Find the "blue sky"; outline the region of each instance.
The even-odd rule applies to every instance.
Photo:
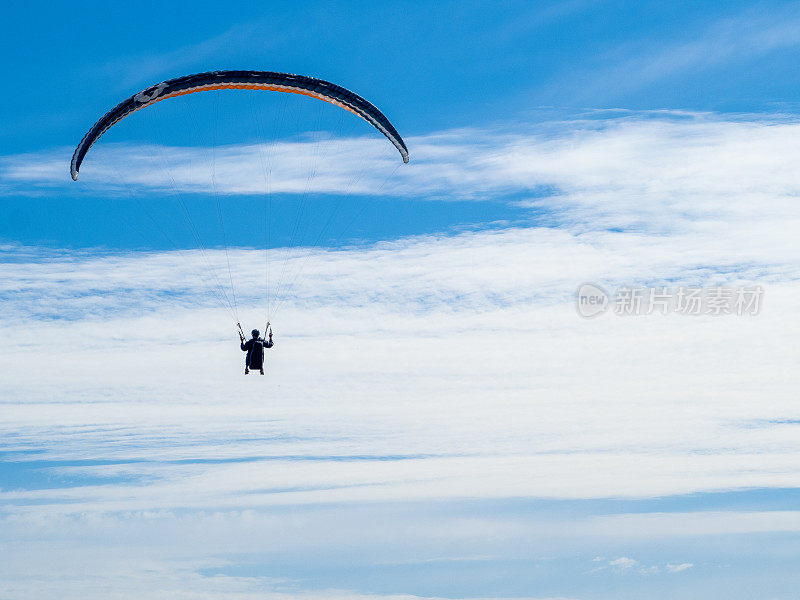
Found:
[[[8,59],[0,92],[0,418],[0,599],[133,597],[338,598],[736,599],[796,597],[800,537],[797,387],[800,195],[798,93],[800,10],[790,2],[571,2],[542,3],[271,3],[16,4],[6,9],[0,47]],[[286,71],[321,77],[357,91],[383,110],[407,141],[412,159],[407,167],[380,134],[335,106],[282,94],[201,94],[152,106],[112,128],[89,154],[76,184],[69,179],[69,157],[86,130],[107,109],[137,91],[176,75],[222,68]],[[763,286],[765,306],[758,316],[577,316],[574,291],[586,281],[605,286]],[[267,377],[243,378],[234,321],[260,327],[267,316],[275,323],[276,347],[269,351]]]
[[[101,4],[42,11],[35,7],[13,7],[10,23],[19,23],[3,35],[8,55],[23,55],[10,64],[0,110],[11,116],[0,134],[0,153],[9,156],[60,148],[65,155],[100,114],[131,93],[160,80],[188,72],[248,66],[311,74],[351,87],[385,109],[405,137],[467,127],[515,127],[603,109],[717,111],[725,113],[791,112],[796,102],[793,29],[796,7],[786,4],[726,3],[724,11],[696,3],[575,2],[507,3],[498,6],[442,3],[409,11],[400,5],[321,3],[302,10],[269,5],[259,9],[245,4],[155,3],[136,11]],[[104,197],[82,199],[88,209],[77,215],[54,197],[42,197],[36,208],[12,193],[7,195],[3,236],[17,241],[60,245],[124,247],[166,243],[161,237],[143,240],[133,232],[146,227],[149,217],[122,201],[110,210]],[[108,135],[116,142],[160,140],[191,145],[212,144],[212,139],[253,139],[246,131],[253,119],[241,119],[245,130],[232,130],[243,104],[229,104],[214,109],[235,115],[224,122],[206,121],[211,130],[186,135],[185,121],[197,118],[180,104],[143,117]],[[507,204],[486,202],[478,211],[472,203],[455,202],[447,206],[408,207],[410,227],[387,231],[385,223],[406,223],[406,219],[383,219],[384,227],[373,232],[363,219],[355,233],[370,240],[500,219],[526,218]],[[331,111],[303,106],[291,126],[308,123],[329,130],[344,127]],[[247,205],[229,201],[231,227],[248,228]],[[172,218],[161,201],[148,197],[141,199],[156,218]],[[176,231],[178,246],[192,245],[195,240]],[[217,100],[195,100],[197,115]],[[198,200],[198,221],[213,218]],[[107,223],[132,219],[132,226],[110,228]],[[279,102],[266,99],[258,109],[268,112]],[[269,132],[254,137],[263,142]]]

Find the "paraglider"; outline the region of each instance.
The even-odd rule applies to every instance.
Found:
[[[335,84],[314,77],[267,71],[214,71],[175,78],[150,87],[128,98],[102,116],[86,134],[74,152],[71,163],[71,175],[73,180],[77,180],[82,162],[92,145],[111,127],[132,113],[165,99],[204,91],[232,89],[278,91],[310,96],[341,107],[364,119],[385,135],[399,151],[404,163],[409,163],[408,149],[394,126],[374,105],[355,93]]]
[[[251,331],[252,338],[246,341],[240,326],[240,346],[241,350],[247,352],[245,363],[245,367],[244,374],[249,374],[250,370],[259,370],[261,375],[264,375],[264,349],[274,347],[273,336],[270,324],[266,323],[269,332],[267,341],[261,338],[259,330],[255,329]]]
[[[409,153],[406,145],[394,126],[380,110],[364,98],[345,88],[324,80],[301,75],[267,71],[223,70],[182,76],[153,85],[129,97],[104,114],[89,130],[75,149],[70,166],[70,175],[77,182],[83,162],[93,145],[112,127],[133,113],[162,101],[199,92],[221,90],[241,90],[285,92],[315,98],[349,111],[382,133],[396,148],[405,164],[409,162]],[[292,273],[287,265],[291,255],[285,252],[280,278],[277,282],[271,282],[270,259],[271,249],[269,220],[273,217],[268,177],[273,168],[265,164],[262,168],[264,176],[264,216],[265,296],[268,336],[265,341],[258,330],[253,330],[251,339],[246,341],[239,322],[236,289],[226,241],[225,258],[230,286],[227,292],[221,280],[212,272],[210,277],[216,285],[216,289],[211,288],[218,300],[230,313],[238,327],[241,349],[247,352],[245,374],[254,368],[264,374],[264,349],[273,347],[272,332],[269,320],[274,313],[270,313],[272,297],[270,285],[276,286],[275,299],[278,307],[299,275],[299,269]],[[177,196],[185,217],[208,268],[213,268],[185,203]],[[224,240],[226,237],[214,170],[215,156],[212,151],[210,160],[212,189],[217,203],[218,217]],[[292,239],[286,250],[291,249],[298,231],[304,230],[300,226],[309,189],[307,184],[292,228]],[[332,222],[337,208],[334,206],[330,216],[323,220],[323,229],[315,238],[314,247]],[[264,162],[268,160],[268,152],[263,152],[262,146],[257,146]],[[159,147],[163,153],[169,153],[173,148],[163,145]],[[317,167],[311,167],[307,181],[314,175]],[[169,162],[165,161],[165,171],[169,173]],[[361,177],[351,177],[351,184]],[[307,124],[299,123],[297,131]],[[170,180],[175,188],[174,179],[170,173]],[[123,183],[121,187],[126,188],[129,184]],[[348,194],[345,188],[341,195]]]

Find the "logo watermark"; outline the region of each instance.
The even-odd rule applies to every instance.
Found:
[[[576,296],[576,306],[578,314],[585,318],[592,318],[610,311],[619,316],[632,316],[656,314],[703,315],[722,316],[726,315],[749,316],[760,314],[763,297],[763,290],[762,286],[743,287],[711,287],[707,288],[682,286],[677,288],[659,287],[617,287],[612,296],[597,284],[585,283],[578,288]]]

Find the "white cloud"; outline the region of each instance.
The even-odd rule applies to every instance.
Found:
[[[686,570],[692,567],[693,563],[684,563],[676,564],[668,563],[662,566],[658,565],[646,565],[632,558],[623,556],[613,559],[606,559],[602,557],[595,557],[591,562],[603,564],[590,570],[589,573],[599,573],[605,571],[610,571],[618,573],[622,573],[635,572],[642,575],[648,575],[657,574],[665,571],[668,573],[678,573]]]
[[[565,498],[662,495],[790,484],[797,475],[793,388],[782,374],[796,358],[791,315],[796,283],[769,285],[764,313],[754,319],[618,318],[610,315],[590,323],[579,318],[572,305],[576,281],[629,277],[640,280],[682,273],[680,253],[661,266],[647,257],[658,255],[647,239],[610,233],[590,240],[561,231],[535,228],[413,239],[376,247],[314,252],[276,323],[278,345],[271,352],[269,380],[243,379],[234,330],[225,313],[203,298],[207,289],[194,274],[200,256],[163,253],[55,258],[3,264],[7,320],[3,323],[6,397],[17,399],[5,425],[7,450],[40,447],[50,457],[131,459],[256,458],[254,462],[201,465],[142,464],[125,467],[137,480],[135,495],[116,485],[37,492],[3,492],[13,506],[28,498],[53,504],[54,510],[145,510],[214,505],[244,508],[281,504],[400,499],[535,496]],[[242,289],[258,289],[262,265],[253,251],[237,250],[233,258]],[[30,331],[56,336],[58,346],[47,369],[30,373],[41,351]],[[245,323],[260,323],[264,313],[255,296],[243,295],[241,310]],[[753,355],[740,338],[770,340]],[[255,388],[271,395],[269,402],[251,396]],[[253,487],[253,474],[270,485]],[[104,467],[90,467],[85,473],[104,474]],[[365,461],[360,458],[387,456],[393,460]]]
[[[227,145],[212,153],[203,148],[162,148],[100,143],[90,154],[80,182],[72,183],[65,172],[71,150],[5,157],[0,163],[7,194],[47,190],[76,193],[89,185],[91,193],[121,191],[200,193],[257,194],[265,192],[264,153],[272,169],[269,185],[272,192],[374,194],[428,198],[525,201],[529,206],[546,211],[543,218],[593,229],[612,227],[661,232],[690,227],[707,234],[722,226],[775,229],[776,220],[797,222],[796,194],[800,191],[800,178],[790,166],[800,157],[799,125],[790,119],[768,118],[724,120],[712,116],[681,113],[653,113],[605,119],[575,120],[508,129],[451,131],[408,139],[414,159],[410,165],[400,165],[394,149],[378,135],[365,138],[332,138],[320,141],[280,141],[262,151],[258,145]],[[792,230],[789,226],[778,228],[776,233]],[[211,171],[215,171],[216,184],[212,186]]]
[[[693,567],[693,563],[681,563],[679,564],[667,564],[665,568],[668,572],[672,573],[676,573],[681,572]]]
[[[610,566],[622,570],[627,570],[639,565],[638,561],[627,557],[618,557],[620,558],[610,560],[608,563]]]
[[[59,452],[70,452],[71,435],[60,436],[50,417],[63,424],[97,423],[76,447],[86,456],[137,456],[146,440],[159,439],[180,456],[392,455],[403,459],[364,465],[355,460],[326,464],[281,462],[203,467],[205,480],[165,465],[151,492],[116,501],[121,510],[167,508],[188,490],[227,480],[216,501],[238,507],[277,503],[467,495],[574,497],[655,495],[788,484],[796,474],[790,458],[797,448],[791,420],[797,417],[783,372],[796,360],[792,315],[799,255],[792,231],[800,213],[793,197],[800,179],[776,163],[792,157],[796,124],[692,120],[624,120],[583,125],[564,139],[549,134],[478,137],[481,143],[499,148],[492,156],[465,147],[469,131],[432,136],[420,162],[454,160],[458,150],[483,169],[464,181],[468,195],[555,184],[562,195],[539,201],[558,213],[565,227],[526,227],[419,237],[349,249],[296,249],[289,254],[280,310],[271,384],[282,388],[277,428],[293,441],[264,441],[259,427],[260,401],[237,406],[249,416],[221,418],[232,390],[246,398],[252,383],[238,379],[240,357],[222,332],[233,331],[215,297],[212,273],[226,271],[222,251],[118,254],[63,253],[8,246],[0,277],[6,296],[4,357],[10,396],[23,393],[31,408],[17,406],[9,430],[30,432],[20,447],[58,439]],[[612,285],[657,282],[676,284],[766,283],[765,313],[755,319],[605,318],[591,323],[578,319],[571,305],[575,287],[586,280]],[[229,250],[246,328],[263,320],[263,257],[253,249]],[[27,365],[36,362],[37,346],[26,335],[31,323],[57,333],[64,355],[31,383]],[[245,472],[254,468],[292,492],[248,494]],[[220,424],[219,439],[211,445],[191,441],[208,420]],[[620,223],[646,222],[646,230],[606,231],[607,214]],[[111,506],[114,486],[91,491],[92,506]],[[109,444],[109,427],[131,429],[126,445]],[[124,402],[135,397],[153,407],[151,415],[139,415]],[[451,186],[425,174],[414,185],[429,189]],[[203,353],[180,352],[185,338],[202,340]],[[308,430],[306,414],[318,411],[326,416]],[[746,340],[770,340],[754,356]],[[121,393],[122,405],[100,392],[104,387]],[[54,403],[43,422],[38,402]],[[383,398],[366,417],[363,403]],[[758,467],[765,451],[770,457],[769,468]],[[536,472],[547,476],[519,478],[518,472]],[[329,488],[332,481],[350,481],[348,486]],[[361,421],[357,437],[349,429]]]
[[[799,472],[795,367],[800,359],[795,299],[798,295],[797,192],[795,124],[694,118],[684,121],[626,119],[580,127],[573,135],[504,136],[491,157],[464,144],[475,134],[458,131],[420,145],[420,171],[408,170],[405,190],[445,191],[463,176],[463,195],[479,198],[554,186],[561,195],[537,200],[546,225],[424,236],[347,249],[295,249],[288,270],[301,273],[276,317],[276,347],[270,351],[267,377],[241,376],[242,357],[231,321],[214,299],[201,253],[77,253],[6,245],[0,271],[3,304],[0,316],[0,452],[19,452],[20,466],[50,484],[0,490],[0,566],[16,554],[18,540],[47,539],[47,556],[58,556],[64,573],[79,549],[57,550],[64,540],[125,540],[131,552],[150,557],[147,538],[164,541],[162,558],[193,591],[209,578],[194,578],[223,547],[234,553],[356,548],[380,562],[420,560],[419,544],[402,556],[387,556],[407,539],[424,540],[434,556],[453,556],[452,539],[473,543],[460,556],[496,554],[488,540],[527,542],[534,536],[602,539],[797,530],[795,513],[663,513],[608,515],[548,522],[497,518],[392,519],[364,508],[466,500],[636,498],[796,485]],[[604,284],[753,282],[766,286],[764,311],[756,318],[603,317],[593,321],[580,320],[572,306],[574,290],[586,280]],[[263,320],[261,255],[250,248],[231,249],[244,326]],[[4,179],[52,184],[48,163],[17,157],[4,161]],[[111,554],[101,543],[84,547],[116,582],[144,576],[146,561],[115,572]],[[261,580],[219,578],[212,582],[245,596],[272,589]],[[197,552],[183,572],[176,567],[188,540]],[[225,253],[212,249],[206,258],[222,272]],[[158,571],[154,586],[171,589]]]

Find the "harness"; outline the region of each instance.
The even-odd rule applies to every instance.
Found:
[[[255,351],[257,347],[259,348],[261,353],[262,364],[263,366],[264,354],[264,342],[261,338],[253,340],[254,341],[248,353],[248,366],[252,366],[252,358]]]

